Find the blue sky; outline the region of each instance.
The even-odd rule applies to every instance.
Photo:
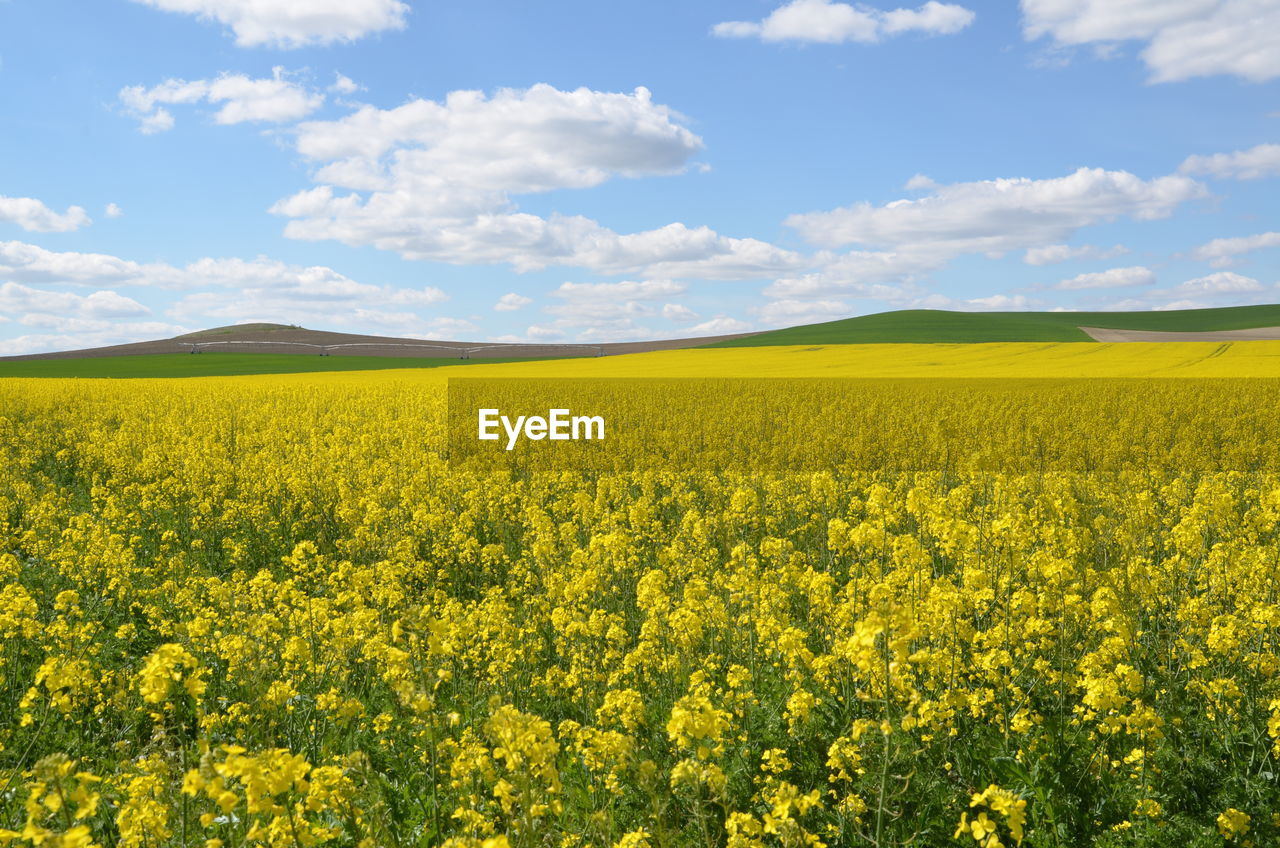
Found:
[[[719,0],[631,3],[383,0],[0,0],[0,355],[133,341],[248,320],[421,338],[566,342],[676,337],[769,328],[899,308],[1002,309],[1161,309],[1280,301],[1280,0],[1055,0],[850,4],[825,0]]]

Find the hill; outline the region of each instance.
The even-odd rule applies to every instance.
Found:
[[[300,330],[305,329],[298,325],[289,325],[269,323],[245,323],[216,327],[181,335],[173,337],[178,340],[189,340],[221,336],[230,336],[245,332],[262,333],[283,330]]]
[[[21,361],[0,361],[0,377],[149,378],[194,377],[421,368],[539,360],[486,358],[461,362],[457,357],[309,356],[275,353],[224,353],[214,356],[192,356],[184,354],[155,354],[124,356],[40,359]]]
[[[710,343],[707,347],[729,347],[869,343],[1087,342],[1097,340],[1082,328],[1163,333],[1191,333],[1218,332],[1280,327],[1280,304],[1186,310],[1131,312],[957,312],[941,310],[905,310],[873,314],[828,322],[800,326]]]
[[[0,377],[174,377],[431,367],[468,361],[501,362],[555,358],[593,357],[694,347],[738,336],[725,336],[593,344],[565,343],[521,344],[414,339],[311,330],[294,325],[256,323],[219,327],[164,339],[77,350],[0,357]]]

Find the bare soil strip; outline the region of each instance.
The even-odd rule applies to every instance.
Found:
[[[1145,331],[1079,327],[1097,342],[1216,342],[1280,340],[1280,327],[1269,327],[1233,330],[1195,332]]]

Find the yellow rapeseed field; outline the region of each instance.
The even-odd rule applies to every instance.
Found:
[[[185,380],[0,380],[0,845],[47,848],[319,846],[488,848],[550,846],[1209,846],[1280,845],[1280,426],[1275,423],[1280,380],[1098,382],[1098,404],[1141,451],[1095,451],[1089,427],[1059,430],[1063,461],[1001,471],[954,463],[742,470],[646,464],[607,472],[492,472],[446,461],[445,376],[890,377],[1280,377],[1280,342],[1228,345],[984,345],[714,350],[466,369]],[[886,455],[944,441],[950,457],[1026,450],[1021,434],[945,379],[912,379],[864,389],[880,411],[851,433]],[[1069,391],[1020,394],[1029,421],[1087,420],[1088,386]],[[712,382],[686,402],[716,411]],[[923,413],[956,426],[921,429]]]
[[[679,350],[626,356],[439,369],[436,376],[625,377],[852,377],[940,378],[969,377],[1002,378],[1140,377],[1199,378],[1280,377],[1280,341],[1253,341],[1249,342],[1097,343],[874,344],[762,347]]]

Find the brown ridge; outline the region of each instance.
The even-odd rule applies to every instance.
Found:
[[[681,339],[593,344],[507,344],[401,338],[311,330],[283,325],[253,324],[217,328],[167,339],[74,350],[0,357],[0,361],[87,358],[159,354],[190,353],[195,343],[202,352],[277,353],[320,355],[322,346],[330,346],[326,353],[333,355],[420,358],[525,358],[612,355],[688,348],[757,334],[744,333]],[[337,345],[360,345],[335,349]]]

